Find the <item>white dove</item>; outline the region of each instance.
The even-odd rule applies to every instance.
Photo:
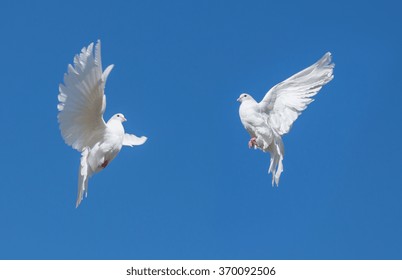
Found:
[[[280,176],[283,170],[283,166],[282,162],[284,155],[284,148],[281,136],[288,133],[293,123],[307,106],[313,101],[312,97],[326,84],[333,79],[333,69],[335,65],[331,61],[331,53],[327,52],[322,58],[312,65],[271,88],[266,94],[260,103],[257,103],[252,96],[243,92],[237,100],[241,103],[239,109],[240,118],[243,125],[250,135],[249,148],[254,147],[270,153],[270,165],[267,173],[272,173],[272,184],[278,186]]]
[[[76,207],[78,207],[83,198],[83,194],[88,192],[88,179],[94,174],[102,170],[117,156],[123,145],[127,146],[142,145],[148,138],[144,136],[138,137],[132,134],[126,134],[122,124],[126,119],[123,114],[119,113],[112,116],[107,123],[104,121],[103,116],[106,106],[106,98],[104,91],[106,80],[112,69],[113,65],[108,66],[102,74],[101,55],[101,47],[99,39],[95,48],[95,56],[93,53],[93,42],[86,48],[82,49],[80,54],[74,57],[74,68],[70,63],[68,66],[68,71],[64,76],[64,85],[60,83],[59,90],[58,101],[60,102],[57,107],[59,111],[58,116],[58,121],[62,136],[65,142],[81,153],[78,184],[78,193],[76,203]]]

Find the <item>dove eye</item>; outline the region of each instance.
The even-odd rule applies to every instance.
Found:
[[[120,117],[119,113],[117,116],[118,117]]]

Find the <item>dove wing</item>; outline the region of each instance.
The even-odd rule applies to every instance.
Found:
[[[106,106],[106,98],[104,94],[105,83],[108,76],[114,65],[108,66],[102,74],[101,55],[101,45],[99,40],[95,47],[95,55],[93,52],[93,42],[86,48],[84,47],[79,54],[74,57],[74,67],[69,63],[67,72],[64,76],[64,84],[60,84],[58,97],[59,103],[57,107],[59,111],[58,120],[61,133],[65,142],[76,150],[81,151],[86,147],[91,147],[102,139],[106,126],[103,116]]]
[[[124,136],[123,143],[124,146],[128,146],[133,147],[131,146],[141,145],[145,143],[147,139],[148,138],[144,136],[138,137],[137,136],[132,134],[127,134],[127,132]]]
[[[320,89],[326,84],[333,79],[333,69],[335,65],[331,61],[331,53],[327,52],[323,57],[314,64],[294,75],[270,89],[261,102],[259,103],[260,111],[267,114],[267,123],[280,135],[288,133],[293,123],[307,106],[309,104],[313,101],[313,96],[317,94]]]

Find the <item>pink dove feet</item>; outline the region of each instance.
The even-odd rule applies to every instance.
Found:
[[[248,143],[248,147],[251,148],[257,147],[256,137],[252,137]]]

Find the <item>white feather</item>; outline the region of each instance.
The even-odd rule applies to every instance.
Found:
[[[78,190],[77,194],[76,207],[78,207],[81,202],[83,198],[83,196],[84,192],[87,196],[88,188],[88,180],[91,175],[90,171],[88,167],[87,160],[89,152],[89,148],[84,148],[83,152],[81,153],[80,166],[78,174],[78,179],[79,177],[78,184]]]
[[[271,128],[272,128],[280,135],[288,133],[293,123],[301,113],[313,100],[313,96],[317,94],[320,89],[326,84],[333,79],[333,69],[335,65],[331,63],[331,54],[328,52],[318,61],[314,64],[294,75],[270,89],[263,99],[260,103],[260,109],[268,115],[268,119]]]
[[[106,124],[103,118],[103,114],[106,106],[106,100],[104,97],[104,89],[107,76],[112,68],[112,66],[108,67],[104,74],[104,79],[102,79],[102,70],[100,54],[100,41],[98,41],[95,50],[95,58],[93,54],[93,42],[86,48],[82,49],[81,54],[75,56],[74,61],[74,67],[69,64],[68,73],[64,75],[64,85],[60,83],[58,99],[59,101],[58,108],[59,112],[58,119],[62,135],[66,143],[81,152],[84,147],[90,147],[101,140],[103,134],[106,128]]]
[[[147,137],[143,136],[142,137],[138,137],[132,134],[127,134],[127,132],[124,136],[123,143],[124,146],[128,146],[133,147],[131,146],[141,145],[145,143],[147,139]]]

